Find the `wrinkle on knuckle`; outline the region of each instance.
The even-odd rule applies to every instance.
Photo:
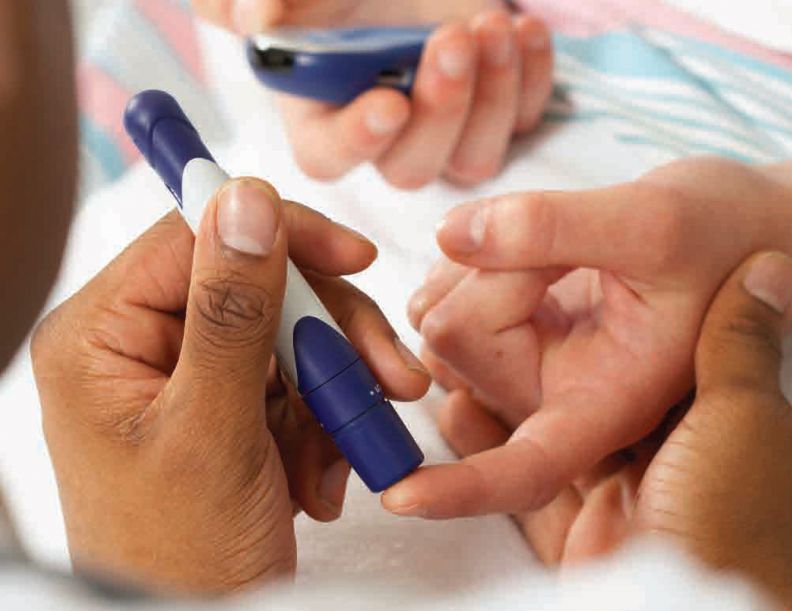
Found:
[[[270,291],[243,278],[232,275],[225,275],[199,280],[199,289],[196,293],[195,309],[200,319],[198,330],[204,341],[215,347],[222,347],[258,343],[270,329],[276,317],[275,300]]]
[[[421,326],[421,333],[428,347],[437,355],[443,358],[446,358],[456,353],[459,343],[461,334],[464,333],[464,326],[460,325],[458,321],[451,317],[441,316],[434,312],[429,312],[425,316]]]

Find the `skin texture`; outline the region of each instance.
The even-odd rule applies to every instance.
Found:
[[[298,204],[277,202],[278,226],[273,250],[262,257],[241,254],[220,244],[214,201],[209,204],[197,240],[175,211],[149,230],[75,296],[49,315],[37,330],[31,351],[42,402],[45,432],[58,479],[72,557],[80,568],[123,574],[150,587],[194,593],[218,593],[292,576],[296,555],[292,515],[302,509],[315,519],[329,521],[341,515],[348,467],[295,392],[279,375],[271,355],[283,296],[287,248],[391,397],[408,400],[422,396],[429,386],[428,374],[398,353],[393,330],[371,300],[336,276],[365,270],[377,255],[373,245],[357,234]],[[258,189],[278,200],[273,188],[253,179],[238,179],[234,184]]]
[[[280,96],[280,105],[296,161],[309,176],[322,180],[335,180],[362,163],[372,162],[389,183],[404,189],[420,188],[440,177],[465,185],[472,185],[496,176],[503,166],[512,137],[529,132],[537,126],[552,89],[553,50],[550,35],[541,21],[529,15],[510,16],[496,0],[386,2],[382,0],[335,1],[327,0],[284,2],[273,0],[233,1],[193,0],[196,11],[217,24],[244,34],[279,25],[342,26],[376,23],[442,23],[427,44],[411,99],[387,87],[366,92],[343,108],[290,96]],[[251,12],[238,13],[243,6]]]
[[[76,115],[71,63],[70,22],[65,1],[33,0],[22,3],[11,0],[0,0],[0,131],[3,135],[0,151],[0,182],[4,189],[0,213],[0,276],[4,284],[3,310],[0,319],[0,369],[4,368],[36,317],[56,274],[71,214],[76,172]]]
[[[663,419],[669,408],[686,396],[693,386],[693,350],[704,313],[720,283],[745,256],[762,249],[790,249],[792,197],[787,167],[752,168],[727,160],[700,159],[677,162],[653,171],[633,183],[586,192],[517,194],[453,209],[438,233],[439,244],[451,261],[440,264],[411,303],[411,318],[426,340],[428,364],[460,382],[514,432],[502,446],[468,457],[459,463],[423,468],[388,491],[383,499],[385,507],[396,513],[436,518],[539,509],[554,499],[571,481],[609,455],[646,437]]]
[[[678,409],[651,435],[626,451],[613,454],[577,478],[542,510],[515,514],[516,521],[541,560],[551,566],[567,567],[607,554],[632,536],[651,533],[671,538],[715,568],[743,571],[792,609],[792,588],[789,576],[792,566],[792,525],[787,517],[792,497],[792,464],[784,458],[792,441],[792,408],[781,392],[779,384],[782,339],[790,324],[790,301],[792,297],[792,259],[779,253],[766,253],[752,257],[731,275],[719,292],[706,317],[695,354],[697,394],[691,406]],[[498,446],[514,431],[497,420],[465,390],[455,390],[440,423],[445,438],[462,457]],[[772,307],[746,292],[747,276],[758,269],[762,281],[760,297],[774,296]]]

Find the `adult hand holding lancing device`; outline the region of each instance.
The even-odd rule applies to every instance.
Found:
[[[418,188],[441,176],[462,184],[473,184],[495,176],[502,168],[512,137],[536,128],[551,92],[553,52],[550,34],[541,21],[529,14],[509,15],[504,0],[416,0],[392,2],[381,0],[302,0],[294,2],[279,0],[192,0],[197,12],[214,22],[244,35],[259,33],[266,28],[285,26],[335,27],[364,25],[443,24],[428,40],[410,98],[390,88],[375,88],[342,107],[289,96],[279,96],[282,112],[297,162],[306,173],[318,179],[335,179],[364,162],[373,162],[387,181],[401,188]]]
[[[317,520],[335,520],[341,513],[349,467],[296,394],[278,375],[272,356],[284,292],[287,250],[384,387],[386,395],[407,401],[422,396],[429,385],[428,374],[402,344],[373,302],[337,276],[362,271],[373,262],[377,249],[364,237],[296,203],[282,202],[272,187],[258,180],[242,178],[229,182],[209,202],[196,238],[176,212],[169,214],[136,241],[92,281],[45,319],[34,336],[32,351],[48,444],[58,478],[71,553],[79,569],[119,574],[153,588],[199,593],[224,591],[292,574],[296,560],[292,514],[301,509]]]

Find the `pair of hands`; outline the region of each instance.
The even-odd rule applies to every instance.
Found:
[[[693,383],[692,355],[704,314],[724,276],[750,252],[785,245],[789,195],[782,168],[749,169],[729,161],[680,162],[631,184],[589,194],[551,194],[488,204],[482,256],[546,256],[549,269],[470,270],[465,281],[561,273],[557,266],[599,265],[610,284],[602,293],[578,292],[586,283],[552,287],[541,301],[548,309],[478,338],[481,374],[494,354],[523,366],[499,387],[478,386],[449,353],[429,353],[431,370],[452,392],[440,418],[441,431],[464,459],[458,464],[424,468],[386,493],[382,502],[394,511],[433,518],[498,511],[514,513],[543,561],[569,563],[609,550],[634,533],[660,531],[675,536],[712,563],[743,568],[784,596],[792,539],[786,515],[791,499],[788,464],[780,460],[792,440],[790,408],[777,387],[781,336],[790,312],[792,265],[784,255],[766,255],[737,270],[710,309],[698,347],[696,367],[697,398],[689,412],[667,410]],[[315,519],[330,520],[339,515],[348,470],[294,393],[278,377],[270,356],[282,292],[287,230],[289,251],[392,396],[406,401],[423,395],[430,380],[368,299],[336,276],[366,268],[376,255],[374,247],[358,235],[295,203],[281,203],[268,185],[245,178],[226,187],[210,205],[197,240],[174,213],[147,232],[85,288],[44,320],[33,341],[34,366],[42,399],[45,430],[58,477],[72,551],[78,563],[137,577],[150,585],[193,591],[221,591],[289,573],[294,564],[293,512],[302,508]],[[237,252],[221,243],[219,212],[230,195],[274,214],[274,245],[263,257]],[[553,219],[554,240],[536,246],[529,240],[499,251],[501,212],[528,214],[529,225],[505,225],[518,235],[541,219]],[[525,403],[527,414],[488,393],[530,391],[543,402]],[[472,208],[454,210],[440,240],[451,253],[459,218]],[[634,263],[613,253],[631,245],[647,257]],[[506,310],[475,301],[470,316]],[[525,296],[490,290],[483,297],[504,301]],[[536,343],[499,342],[513,330]],[[581,257],[607,257],[588,264],[565,248],[581,248]],[[542,380],[538,389],[512,382],[532,377]],[[423,321],[453,295],[453,290],[422,315]],[[539,201],[545,210],[535,218],[530,212]],[[666,246],[679,231],[692,232]],[[548,419],[558,428],[535,428]],[[460,255],[470,267],[474,253]]]
[[[490,178],[500,171],[513,135],[529,132],[538,124],[552,88],[553,51],[549,33],[541,21],[529,15],[510,16],[501,0],[402,0],[396,3],[379,0],[192,0],[197,12],[213,22],[241,34],[255,33],[272,26],[342,26],[366,24],[445,23],[430,38],[420,65],[411,99],[386,87],[366,92],[346,106],[339,107],[284,95],[279,96],[281,111],[297,163],[311,177],[327,180],[338,178],[363,162],[373,162],[387,181],[401,188],[419,188],[441,176],[467,186]]]

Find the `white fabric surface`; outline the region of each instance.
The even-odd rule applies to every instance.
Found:
[[[792,52],[792,0],[664,0],[669,4],[688,11],[708,21],[712,21],[724,29],[752,39],[761,44],[785,52]]]
[[[626,551],[607,564],[589,567],[569,574],[557,582],[542,574],[516,579],[495,580],[477,590],[439,594],[416,587],[399,589],[391,583],[351,580],[321,581],[312,588],[289,588],[252,593],[238,599],[199,604],[147,601],[123,606],[130,611],[306,611],[394,611],[408,609],[419,611],[503,611],[525,609],[540,611],[770,611],[772,606],[743,583],[728,576],[714,578],[675,553],[662,548],[648,547]],[[0,603],[3,609],[47,611],[92,611],[109,608],[110,604],[76,582],[19,569],[0,572]]]
[[[357,277],[357,283],[374,297],[411,347],[418,348],[418,339],[408,326],[404,312],[406,299],[437,254],[433,238],[434,227],[446,209],[462,201],[513,190],[592,187],[627,180],[671,158],[653,149],[629,147],[615,137],[606,121],[549,127],[514,147],[512,163],[496,181],[465,192],[440,183],[413,194],[389,188],[370,168],[362,168],[332,186],[307,180],[294,165],[278,119],[266,94],[250,80],[236,40],[208,28],[205,34],[211,73],[225,112],[239,128],[238,138],[215,154],[234,174],[254,174],[273,181],[285,197],[303,201],[373,237],[382,253],[373,269]],[[648,609],[654,608],[745,609],[754,608],[738,597],[726,597],[727,588],[698,586],[698,576],[667,555],[648,555],[641,562],[620,564],[607,578],[591,578],[563,591],[551,606],[552,589],[540,590],[534,582],[522,583],[536,566],[520,535],[506,518],[496,517],[441,523],[396,519],[379,508],[377,499],[353,480],[344,517],[333,525],[320,525],[303,518],[298,519],[299,581],[363,584],[387,581],[393,590],[377,591],[375,598],[387,609],[392,601],[402,607],[409,597],[445,608],[485,608],[483,600],[490,601],[490,608],[575,608]],[[25,349],[0,384],[3,424],[0,428],[0,472],[24,541],[37,558],[60,565],[66,565],[65,539],[58,509],[56,490],[40,429],[35,390]],[[168,195],[148,169],[138,165],[125,179],[93,197],[78,215],[61,280],[50,302],[57,303],[76,289],[171,205]],[[440,395],[436,392],[418,406],[401,409],[431,462],[452,458],[433,427],[429,413]],[[339,586],[340,599],[321,589],[325,602],[343,600],[348,607],[350,590]],[[362,608],[372,608],[362,593],[354,592]],[[668,604],[678,594],[679,604]]]

